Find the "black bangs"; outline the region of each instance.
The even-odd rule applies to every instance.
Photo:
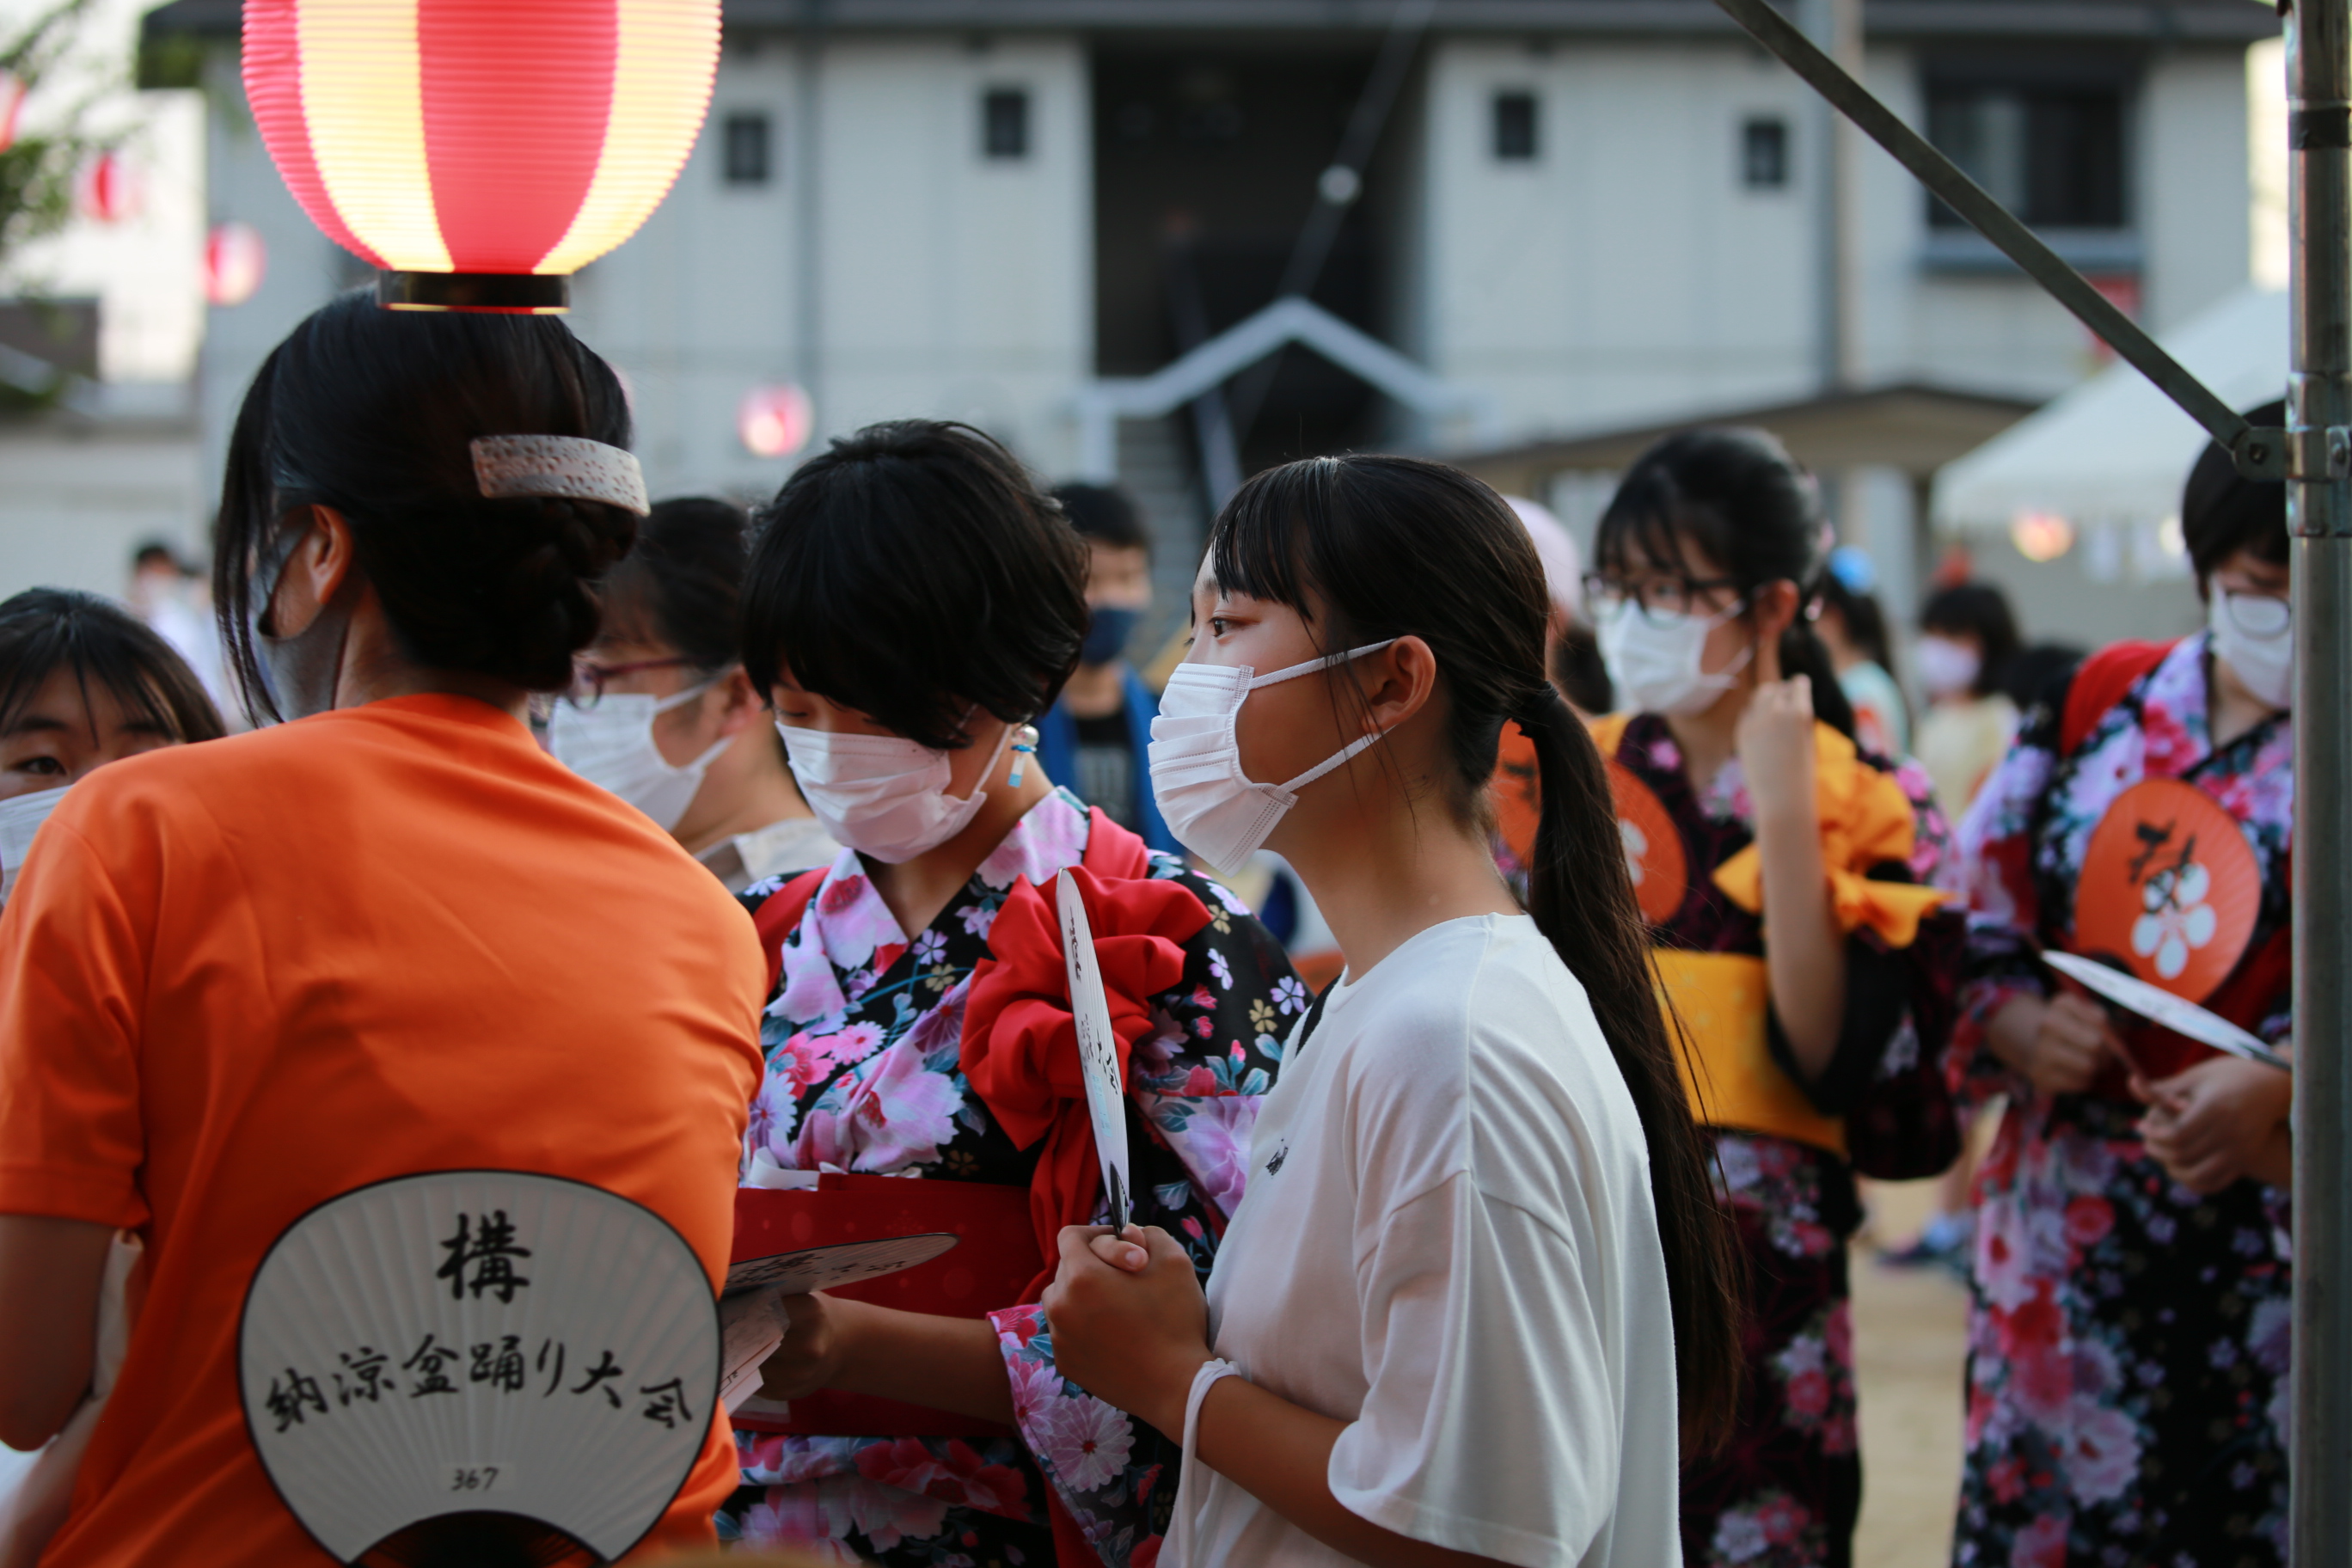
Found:
[[[868,426],[801,468],[762,512],[743,592],[741,654],[747,677],[765,694],[787,673],[793,683],[937,751],[964,747],[975,707],[1003,721],[1030,721],[1049,708],[1077,660],[1087,625],[1085,546],[1058,510],[1001,445],[971,427],[924,420]]]
[[[1718,508],[1685,496],[1667,471],[1654,468],[1631,475],[1607,508],[1596,529],[1594,564],[1602,571],[1623,573],[1643,563],[1670,570],[1678,568],[1685,542],[1694,544],[1720,565],[1729,566],[1731,527]],[[1743,593],[1756,585],[1743,582]]]
[[[1266,470],[1250,479],[1233,497],[1216,520],[1209,548],[1212,574],[1221,590],[1294,608],[1311,622],[1310,605],[1301,588],[1301,557],[1307,559],[1311,577],[1324,552],[1318,548],[1337,502],[1341,464],[1332,460],[1310,459]]]
[[[130,718],[184,742],[219,738],[226,732],[220,717],[192,669],[159,635],[113,605],[84,593],[35,588],[0,603],[0,731],[14,724],[49,679],[61,670],[71,672],[87,705],[92,686],[109,692]]]

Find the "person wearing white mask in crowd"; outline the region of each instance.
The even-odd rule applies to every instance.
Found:
[[[901,1568],[954,1560],[1126,1568],[1158,1551],[1158,1512],[1177,1469],[1174,1447],[1060,1379],[1038,1307],[1060,1229],[1106,1212],[1075,1036],[1055,889],[1066,868],[1085,898],[1124,1071],[1134,1215],[1178,1237],[1203,1273],[1241,1191],[1251,1125],[1308,997],[1273,937],[1227,892],[1045,776],[1033,728],[1080,661],[1088,626],[1086,545],[1054,502],[1001,445],[967,426],[912,420],[863,429],[802,465],[764,510],[744,588],[742,666],[771,703],[802,794],[845,852],[768,896],[753,916],[776,980],[761,1026],[768,1070],[753,1101],[745,1178],[750,1186],[819,1188],[812,1202],[887,1200],[901,1229],[972,1235],[940,1283],[886,1305],[832,1291],[787,1299],[792,1331],[765,1366],[764,1397],[736,1416],[743,1485],[720,1519],[730,1538]]]
[[[21,593],[0,604],[0,902],[8,897],[36,832],[73,784],[104,764],[161,747],[222,738],[226,728],[197,675],[163,637],[120,608],[91,595],[43,587]]]
[[[1937,801],[1948,821],[1958,823],[2015,735],[2020,710],[2003,689],[2003,680],[2021,645],[2006,596],[1992,584],[1965,583],[1944,588],[1930,597],[1920,612],[1921,635],[1914,647],[1914,663],[1929,706],[1918,723],[1916,753],[1934,782]]]
[[[2038,702],[1960,829],[1970,909],[1969,971],[1952,1055],[1954,1076],[1973,1100],[2005,1096],[2010,1107],[1978,1181],[1967,1431],[1954,1561],[2277,1564],[2285,1563],[2290,1333],[2294,1298],[2288,1237],[2290,1075],[2214,1050],[2102,1003],[2044,963],[2043,953],[2069,952],[2108,964],[2228,1019],[2285,1052],[2292,1038],[2293,617],[2284,484],[2240,477],[2227,450],[2209,444],[2186,482],[2180,518],[2208,626],[2174,643],[2123,642],[2096,652]],[[2247,411],[2256,424],[2284,424],[2282,404]]]
[[[565,765],[638,807],[737,893],[761,880],[830,864],[840,848],[801,798],[764,703],[743,672],[738,644],[740,591],[748,548],[748,520],[739,509],[719,500],[688,498],[658,502],[641,526],[635,548],[611,572],[602,588],[603,619],[598,637],[575,662],[574,686],[552,707],[550,748]]]
[[[1161,1230],[1066,1230],[1048,1311],[1058,1352],[1082,1385],[1185,1442],[1162,1563],[1173,1568],[1472,1568],[1486,1563],[1626,1568],[1675,1563],[1677,1458],[1706,1449],[1729,1417],[1739,1361],[1729,1240],[1657,1003],[1600,755],[1544,669],[1546,594],[1537,552],[1500,497],[1466,473],[1415,458],[1366,455],[1295,462],[1257,475],[1221,511],[1193,594],[1192,647],[1166,687],[1152,744],[1154,788],[1179,837],[1211,858],[1265,843],[1291,858],[1333,921],[1347,970],[1286,1044],[1286,1070],[1256,1127],[1246,1194],[1202,1300],[1177,1238]],[[1537,758],[1541,819],[1523,902],[1496,873],[1486,791],[1505,722],[1525,731]]]
[[[1589,595],[1623,711],[1596,723],[1656,971],[1682,1024],[1696,1107],[1711,1135],[1722,1196],[1736,1220],[1751,1293],[1741,1337],[1746,1363],[1736,1431],[1724,1450],[1684,1468],[1681,1542],[1685,1561],[1830,1568],[1848,1563],[1862,1493],[1846,1246],[1862,1219],[1854,1179],[1933,1176],[1958,1154],[1958,1125],[1940,1067],[1965,934],[1939,884],[1951,875],[1948,835],[1920,768],[1857,749],[1853,711],[1807,613],[1822,574],[1826,534],[1812,481],[1768,433],[1734,427],[1666,437],[1633,464],[1600,521]]]

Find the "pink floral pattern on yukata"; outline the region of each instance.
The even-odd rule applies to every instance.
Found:
[[[1058,791],[1027,813],[927,931],[907,937],[851,852],[834,864],[782,952],[779,986],[761,1026],[768,1074],[753,1102],[746,1153],[786,1167],[1026,1185],[1037,1151],[1016,1149],[962,1078],[959,1062],[964,997],[999,907],[1017,879],[1042,885],[1083,857],[1091,822],[1076,798]],[[1176,1453],[1160,1436],[1057,1377],[1049,1336],[1035,1308],[1011,1305],[995,1319],[1020,1417],[1018,1438],[738,1436],[744,1483],[719,1516],[721,1538],[813,1551],[823,1560],[948,1568],[1053,1562],[1045,1488],[1054,1485],[1111,1568],[1149,1568],[1158,1546],[1159,1475],[1174,1475]],[[1139,1223],[1159,1225],[1185,1242],[1204,1277],[1224,1223],[1240,1199],[1254,1116],[1279,1066],[1283,1038],[1311,1002],[1277,943],[1227,889],[1157,854],[1150,875],[1182,880],[1202,901],[1212,920],[1189,943],[1181,982],[1154,999],[1153,1027],[1130,1054],[1129,1141]],[[745,890],[752,907],[777,889],[773,880]]]
[[[1964,1472],[1953,1559],[1967,1568],[2274,1568],[2284,1561],[2285,1456],[2282,1448],[2292,1299],[2284,1194],[2246,1180],[2208,1198],[2175,1185],[2137,1140],[2137,1106],[2097,1094],[2042,1096],[1983,1048],[1984,1020],[2013,995],[2049,990],[2034,953],[2072,933],[2074,889],[2091,832],[2116,795],[2145,778],[2179,778],[2208,793],[2241,823],[2264,876],[2257,945],[2285,920],[2293,799],[2291,725],[2276,718],[2217,751],[2209,742],[2205,637],[2188,637],[2094,724],[2072,756],[2059,753],[2059,701],[2034,710],[1961,826],[1970,902],[1969,976],[1950,1066],[1956,1089],[1973,1097],[2009,1096],[2009,1112],[1979,1178]],[[2284,995],[2260,1032],[2279,1038],[2290,1024]]]

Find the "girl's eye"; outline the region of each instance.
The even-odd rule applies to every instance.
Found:
[[[1228,624],[1224,618],[1220,616],[1210,616],[1208,623],[1213,637],[1220,637],[1224,636]]]
[[[16,765],[17,771],[42,775],[60,774],[65,771],[56,758],[42,755],[26,759]]]

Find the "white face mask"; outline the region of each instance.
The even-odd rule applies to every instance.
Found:
[[[690,702],[716,684],[716,677],[662,700],[645,693],[610,693],[584,710],[566,700],[557,702],[550,725],[550,746],[556,759],[575,773],[638,808],[666,832],[674,830],[688,810],[711,763],[732,744],[733,736],[724,738],[683,767],[667,763],[656,743],[652,731],[656,717]]]
[[[962,799],[949,795],[953,752],[933,750],[903,736],[835,732],[789,726],[779,720],[776,726],[785,743],[789,763],[805,802],[835,840],[884,863],[898,864],[915,858],[960,834],[977,814],[988,792],[979,786]],[[981,777],[990,777],[1013,732],[1008,724]]]
[[[1736,684],[1737,677],[1755,655],[1752,644],[1727,668],[1711,673],[1704,669],[1705,645],[1711,629],[1738,616],[1743,606],[1735,605],[1709,617],[1682,613],[1659,614],[1643,611],[1632,598],[1599,606],[1596,637],[1622,707],[1636,711],[1681,716],[1704,711]]]
[[[0,906],[12,895],[23,861],[41,824],[50,816],[71,786],[67,785],[0,801]]]
[[[1236,729],[1240,709],[1251,690],[1350,661],[1390,646],[1391,639],[1256,677],[1250,667],[1181,663],[1172,672],[1152,723],[1149,754],[1153,795],[1169,828],[1181,844],[1214,868],[1231,871],[1245,863],[1297,800],[1297,791],[1340,766],[1383,737],[1384,731],[1364,735],[1320,763],[1279,786],[1248,780],[1241,763]]]
[[[1967,694],[1974,687],[1982,666],[1979,653],[1966,645],[1939,636],[1927,635],[1920,638],[1915,649],[1915,659],[1922,689],[1933,700]]]
[[[2292,705],[2294,671],[2292,611],[2287,600],[2263,595],[2229,594],[2215,590],[2208,611],[2213,653],[2233,671],[2248,692],[2273,708],[2285,710]]]

